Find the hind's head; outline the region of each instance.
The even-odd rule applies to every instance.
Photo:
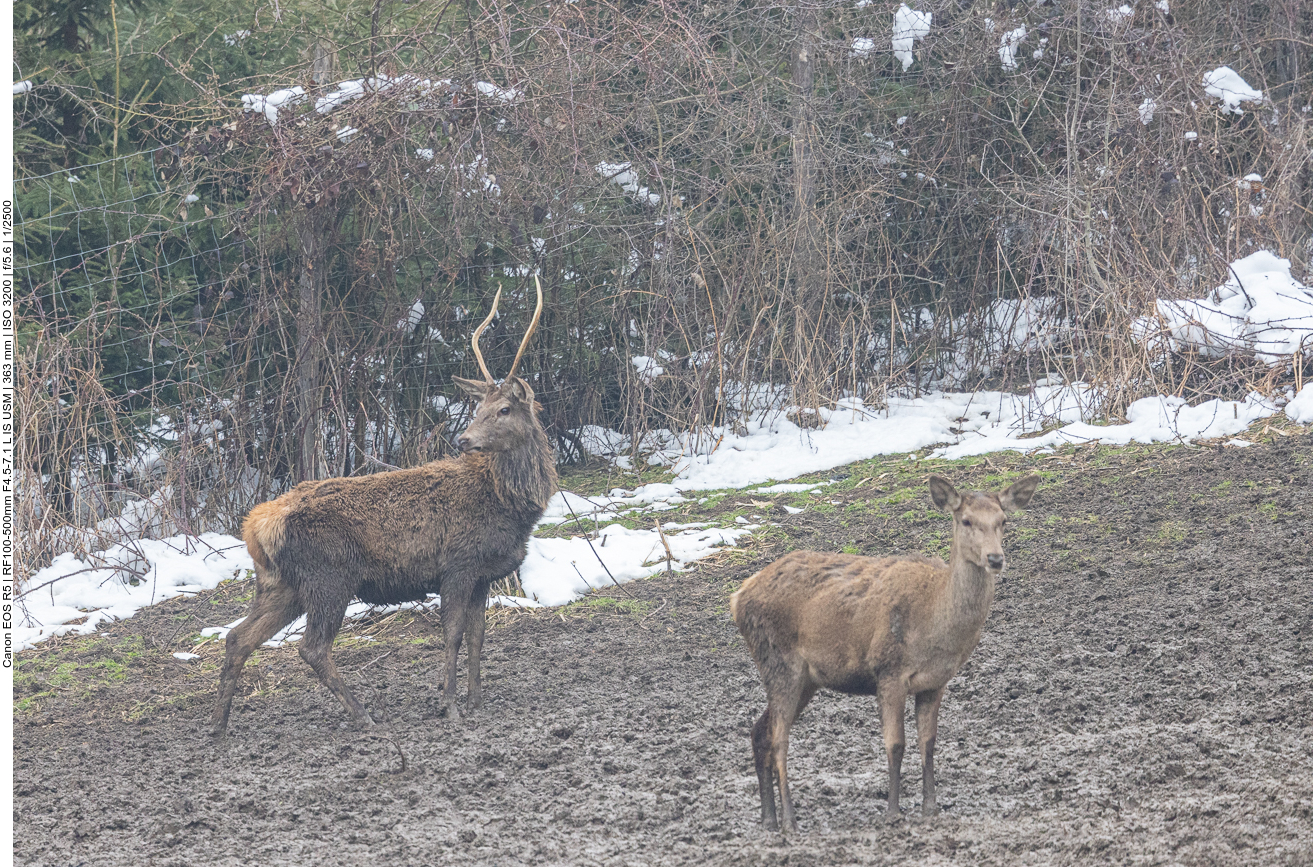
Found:
[[[961,493],[946,479],[932,475],[928,483],[934,505],[950,512],[954,519],[953,545],[956,554],[973,565],[992,573],[1001,572],[1005,564],[1002,542],[1007,513],[1027,507],[1040,478],[1032,475],[1017,482],[999,494],[976,491]]]

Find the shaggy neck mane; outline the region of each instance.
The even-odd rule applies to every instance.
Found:
[[[495,495],[504,502],[515,505],[525,504],[542,511],[557,489],[557,478],[552,450],[545,434],[540,431],[534,431],[529,440],[517,448],[488,455],[486,459],[492,477]]]

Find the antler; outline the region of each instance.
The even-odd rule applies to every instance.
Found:
[[[475,357],[480,369],[489,385],[494,385],[494,380],[483,358],[479,348],[479,338],[494,317],[496,313],[500,295],[500,289],[498,289],[489,313],[473,334],[472,341],[472,346]]]
[[[534,277],[537,290],[537,303],[534,316],[521,343],[506,379],[510,380],[514,375],[520,361],[539,322],[543,306],[543,296],[540,282],[537,273]]]

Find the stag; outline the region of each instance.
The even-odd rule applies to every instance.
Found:
[[[304,482],[278,498],[255,507],[244,522],[243,535],[257,572],[255,596],[246,618],[228,634],[212,722],[215,734],[226,732],[232,701],[246,660],[255,649],[300,615],[307,615],[300,655],[361,727],[374,722],[344,682],[329,652],[353,597],[371,604],[396,604],[440,593],[446,669],[441,710],[456,719],[457,655],[463,640],[468,642],[468,708],[481,705],[480,659],[490,585],[518,568],[526,555],[528,537],[557,487],[554,454],[538,416],[541,409],[528,382],[514,375],[541,317],[543,297],[536,275],[537,307],[505,381],[496,384],[479,350],[479,338],[496,313],[500,290],[489,313],[473,334],[472,345],[484,382],[452,377],[459,387],[479,402],[472,423],[455,441],[461,455],[412,468],[360,477]]]

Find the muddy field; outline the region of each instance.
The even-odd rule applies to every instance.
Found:
[[[262,651],[248,668],[228,738],[217,743],[204,734],[217,677],[218,641],[200,646],[196,663],[177,662],[171,652],[195,648],[198,629],[239,617],[250,582],[232,582],[203,597],[161,605],[98,636],[53,642],[26,656],[18,671],[15,719],[15,858],[22,865],[799,864],[1313,864],[1313,435],[1299,433],[1245,448],[1080,449],[1049,457],[1000,456],[954,464],[884,459],[835,470],[836,482],[796,517],[764,500],[731,495],[688,514],[757,514],[777,523],[690,573],[630,584],[551,613],[494,612],[485,650],[485,706],[457,723],[437,716],[441,634],[436,618],[404,616],[360,625],[340,640],[336,656],[344,675],[383,723],[376,734],[356,731],[292,648]],[[968,485],[998,485],[1034,468],[1045,477],[1030,510],[1012,524],[1008,566],[980,646],[948,689],[941,716],[937,767],[942,816],[922,820],[915,727],[910,725],[902,821],[885,823],[886,776],[875,701],[821,693],[794,728],[790,759],[801,833],[788,838],[761,830],[747,729],[764,702],[762,689],[727,612],[727,596],[751,572],[793,547],[884,553],[945,549],[949,523],[930,511],[924,477],[939,470]]]

